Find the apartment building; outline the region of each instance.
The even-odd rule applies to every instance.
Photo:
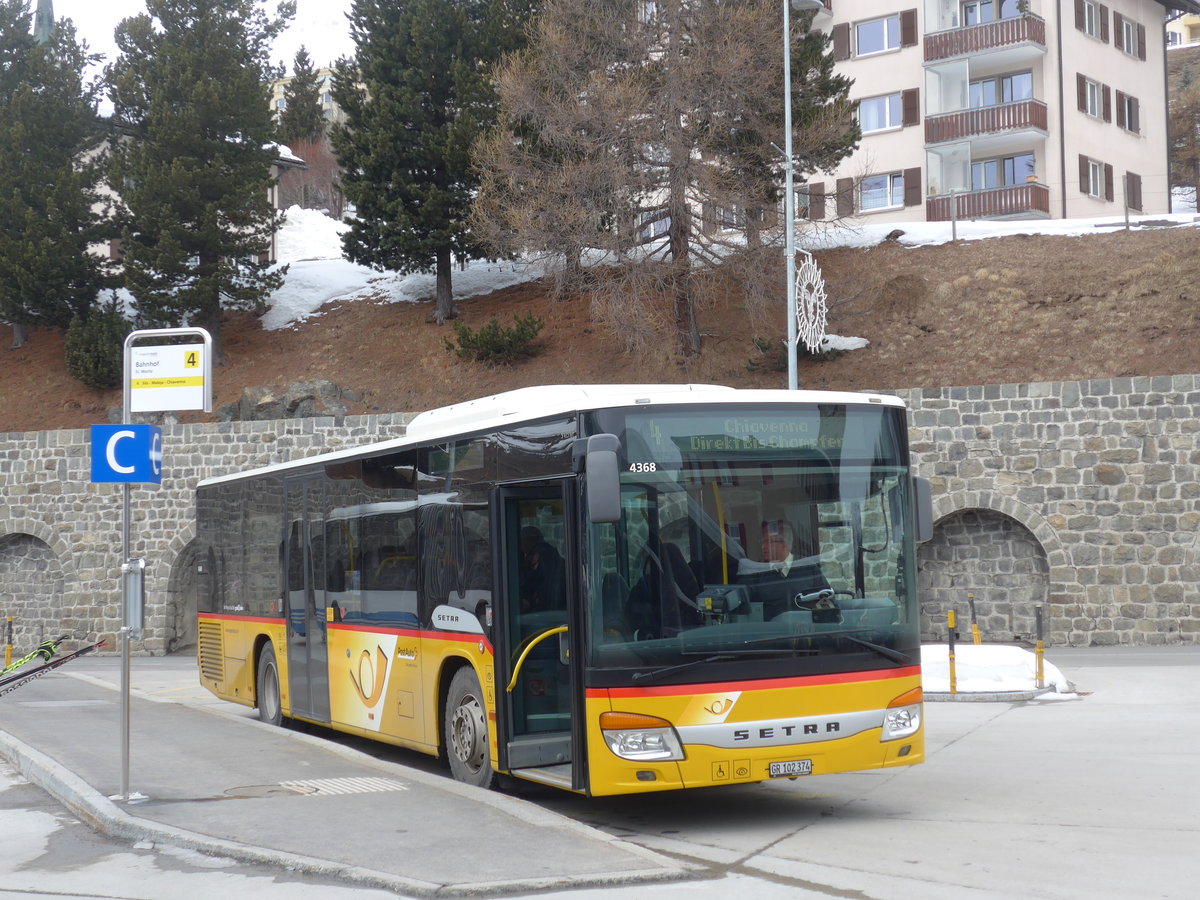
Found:
[[[335,73],[333,67],[321,67],[316,70],[320,94],[319,100],[324,117],[327,122],[339,122],[343,120],[344,116],[341,109],[334,100],[332,90]],[[285,89],[292,81],[294,76],[286,76],[271,82],[271,107],[277,118],[286,107]]]
[[[831,34],[839,72],[853,79],[863,137],[858,150],[833,173],[817,173],[800,191],[799,212],[815,220],[844,215],[877,222],[987,218],[1057,218],[1169,211],[1165,81],[1166,21],[1182,12],[1200,12],[1195,0],[912,0],[827,0],[813,27]]]
[[[1169,47],[1192,44],[1200,42],[1200,15],[1192,13],[1178,16],[1168,21],[1166,38]]]

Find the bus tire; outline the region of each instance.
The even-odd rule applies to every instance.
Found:
[[[453,675],[448,692],[443,727],[446,752],[451,771],[455,780],[489,789],[495,776],[491,765],[486,710],[478,678],[471,667],[462,667]]]
[[[256,704],[258,708],[260,721],[272,725],[281,725],[283,721],[278,666],[273,646],[268,642],[263,648],[258,661],[256,684]]]

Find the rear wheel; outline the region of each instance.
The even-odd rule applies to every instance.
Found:
[[[456,780],[486,788],[492,785],[494,774],[490,760],[486,710],[478,679],[471,667],[465,667],[458,670],[451,680],[444,719],[444,732],[446,751],[451,771]]]
[[[277,661],[272,645],[268,642],[263,648],[258,662],[256,687],[257,691],[257,704],[260,718],[263,722],[273,725],[282,725],[282,711],[280,695],[280,686]]]

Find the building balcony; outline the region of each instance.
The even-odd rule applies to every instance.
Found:
[[[1025,184],[986,190],[927,197],[926,209],[928,221],[941,221],[979,219],[1023,218],[1040,218],[1049,217],[1049,190],[1047,186],[1036,182],[1029,182]]]
[[[925,62],[932,63],[953,58],[988,53],[1005,52],[1015,60],[1046,53],[1046,28],[1044,19],[1032,13],[973,26],[957,28],[926,34],[924,38]]]
[[[926,116],[925,121],[925,140],[927,145],[993,135],[1020,136],[1025,133],[1030,137],[1037,135],[1045,138],[1048,132],[1047,108],[1045,103],[1035,100],[1020,101]]]

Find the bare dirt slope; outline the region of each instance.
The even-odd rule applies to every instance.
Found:
[[[1062,238],[1024,235],[924,248],[885,243],[867,250],[842,249],[818,253],[831,300],[829,332],[870,339],[870,347],[828,360],[801,360],[800,387],[860,390],[1200,372],[1200,230],[1176,227]],[[700,313],[705,350],[698,359],[680,360],[667,336],[652,353],[628,354],[614,335],[592,322],[586,298],[554,302],[538,283],[460,302],[461,320],[474,328],[496,315],[502,323],[530,311],[545,320],[539,356],[508,368],[458,360],[444,346],[452,331],[429,321],[433,302],[382,305],[364,301],[327,307],[321,315],[289,330],[267,332],[248,314],[229,315],[222,327],[228,363],[215,372],[215,405],[236,402],[244,386],[282,386],[291,381],[327,379],[361,394],[364,401],[351,412],[417,410],[531,384],[560,383],[687,381],[763,387],[786,387],[786,373],[771,365],[753,344],[754,331],[739,296],[730,296]],[[0,432],[70,428],[108,421],[108,409],[121,405],[120,391],[95,392],[65,374],[62,335],[38,329],[24,348],[9,351],[10,329],[0,324]],[[781,301],[769,313],[773,339],[786,333]],[[213,418],[185,413],[185,422]]]

